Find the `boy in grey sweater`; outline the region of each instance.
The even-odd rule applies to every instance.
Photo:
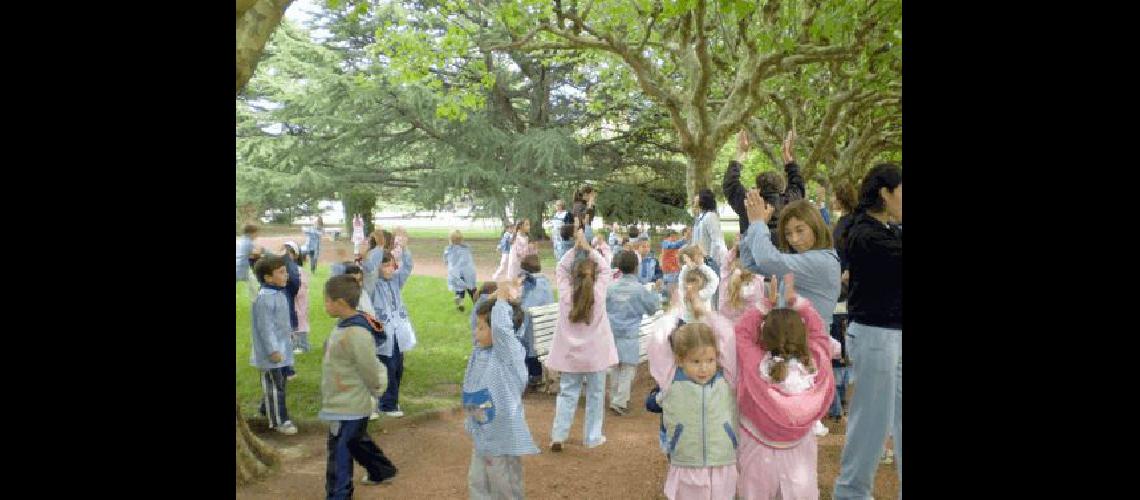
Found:
[[[297,429],[289,419],[286,404],[286,368],[293,364],[292,330],[289,314],[292,309],[286,297],[285,287],[288,277],[285,261],[278,256],[267,256],[258,260],[254,268],[255,275],[262,286],[252,306],[252,318],[250,364],[260,369],[263,397],[259,412],[267,416],[270,428],[287,435],[296,434]]]

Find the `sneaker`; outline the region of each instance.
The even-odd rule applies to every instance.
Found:
[[[291,374],[293,375],[289,375],[286,377],[287,381],[291,381],[295,379],[297,376],[297,374]]]
[[[302,354],[304,351],[300,348],[296,348],[292,351],[295,355],[300,354]]]
[[[395,475],[387,477],[387,478],[377,481],[370,479],[366,473],[360,482],[364,485],[374,485],[387,484],[391,483]]]
[[[892,449],[886,449],[881,459],[881,464],[886,465],[890,465],[894,463],[894,453]]]
[[[563,443],[561,442],[556,441],[551,444],[551,451],[554,452],[561,452],[563,449]]]
[[[818,437],[823,437],[829,435],[829,430],[821,421],[817,420],[813,425],[813,430],[814,434]]]
[[[374,410],[371,414],[369,418],[369,420],[376,420],[380,418],[380,413]]]
[[[618,416],[623,416],[627,414],[628,410],[615,405],[611,405],[609,408],[612,412]]]
[[[399,418],[404,416],[404,412],[402,412],[398,407],[396,410],[392,411],[387,411],[383,412],[384,414],[385,415],[390,417]]]
[[[289,435],[295,435],[298,431],[297,427],[290,421],[286,421],[281,425],[275,428],[276,431],[282,434]]]
[[[588,449],[589,449],[598,447],[606,443],[606,437],[603,435],[599,440],[599,441],[593,444],[588,444],[584,446]]]

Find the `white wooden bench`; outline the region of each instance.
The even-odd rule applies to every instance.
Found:
[[[558,375],[556,371],[544,366],[557,328],[559,308],[557,302],[551,304],[528,308],[527,312],[531,315],[534,328],[534,347],[538,358],[544,365],[542,391],[553,394],[558,393]],[[647,359],[647,347],[651,333],[656,329],[659,320],[664,314],[662,309],[651,316],[643,316],[639,332],[639,361],[644,363]]]

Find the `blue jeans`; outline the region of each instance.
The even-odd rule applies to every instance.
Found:
[[[330,422],[330,430],[327,440],[326,493],[328,500],[352,499],[353,493],[353,461],[360,463],[366,470],[370,479],[380,481],[396,475],[397,469],[367,433],[368,418]]]
[[[565,372],[560,374],[560,390],[556,402],[556,412],[552,432],[552,441],[559,442],[565,441],[569,435],[570,427],[573,422],[578,403],[582,383],[586,383],[586,407],[583,443],[588,446],[597,444],[603,437],[602,430],[604,411],[604,399],[606,371],[581,373]]]
[[[868,326],[851,321],[847,333],[847,348],[858,387],[851,399],[845,446],[842,453],[840,473],[835,485],[833,498],[837,500],[850,499],[864,500],[870,498],[874,477],[888,432],[892,434],[901,496],[902,476],[902,375],[901,330]]]
[[[832,368],[834,373],[837,392],[829,409],[828,416],[833,417],[839,417],[842,413],[842,401],[846,399],[846,389],[848,381],[848,375],[850,368],[846,366],[833,366]]]
[[[400,382],[402,378],[404,356],[400,350],[394,334],[390,336],[393,343],[393,352],[391,356],[378,355],[378,357],[387,370],[388,380],[388,385],[386,390],[378,401],[379,412],[389,412],[399,410],[398,399]]]

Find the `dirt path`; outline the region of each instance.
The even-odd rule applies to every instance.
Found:
[[[523,462],[526,497],[536,499],[666,498],[661,492],[668,462],[657,444],[658,415],[645,411],[642,402],[653,385],[644,363],[639,369],[632,392],[629,415],[619,417],[607,412],[603,426],[608,443],[588,451],[581,444],[584,409],[580,403],[566,448],[562,453],[551,453],[548,448],[554,411],[554,396],[528,393],[524,398],[527,419],[533,438],[543,453],[524,457]],[[457,412],[447,412],[432,420],[384,419],[372,422],[369,428],[374,438],[401,471],[391,485],[365,486],[358,484],[365,471],[355,465],[355,498],[467,498],[466,480],[472,444],[463,428],[463,417]],[[288,455],[281,470],[262,482],[237,489],[237,499],[311,499],[324,497],[325,447],[326,427],[319,423],[304,425],[297,436],[285,436],[266,432],[263,423],[252,423],[253,429]],[[828,421],[831,434],[819,440],[819,480],[821,499],[830,499],[843,442],[842,427]],[[874,495],[879,500],[897,499],[897,477],[895,466],[880,466],[876,478]]]

